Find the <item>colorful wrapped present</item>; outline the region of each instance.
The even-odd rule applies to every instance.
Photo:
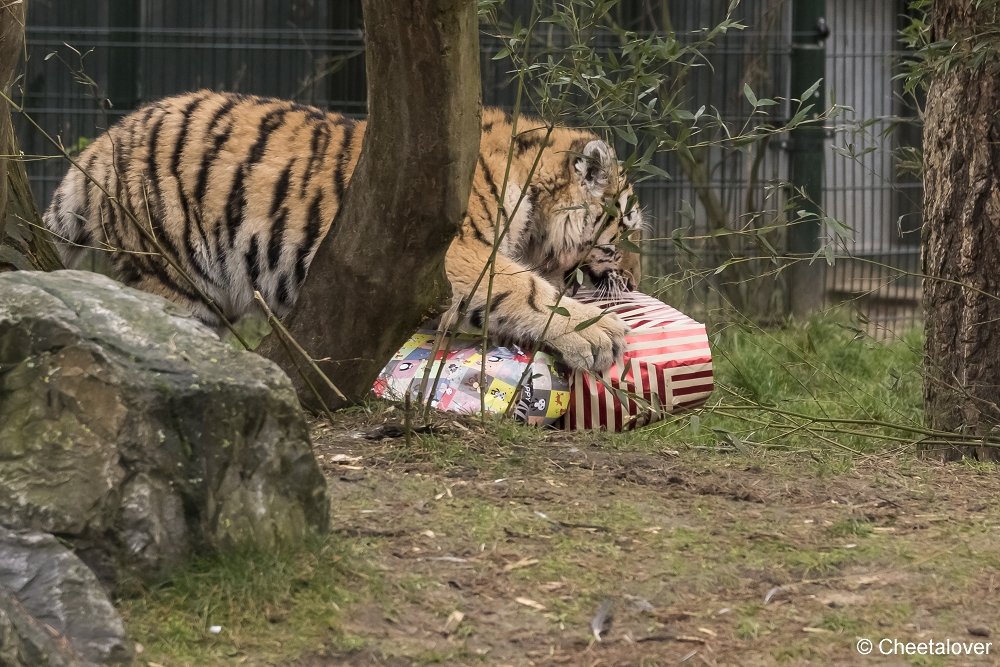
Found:
[[[412,400],[417,399],[424,376],[428,374],[426,392],[430,392],[439,369],[444,364],[431,406],[441,410],[478,415],[481,409],[481,387],[485,385],[485,406],[488,413],[502,414],[507,412],[515,391],[529,363],[533,366],[526,378],[512,414],[519,421],[536,425],[552,425],[563,416],[569,406],[569,369],[545,352],[536,353],[533,363],[529,355],[516,347],[495,347],[487,351],[485,380],[482,384],[482,340],[480,336],[462,334],[452,335],[450,348],[445,359],[445,345],[441,346],[434,361],[430,361],[438,335],[436,331],[422,330],[414,334],[394,356],[382,371],[374,386],[376,396],[392,400],[402,400],[408,392]]]
[[[657,421],[672,413],[701,406],[706,402],[714,388],[711,355],[705,326],[654,298],[637,292],[626,293],[616,300],[599,297],[595,292],[582,290],[574,298],[615,313],[632,329],[627,335],[623,367],[617,365],[600,375],[577,372],[572,377],[570,407],[563,421],[563,428],[574,430],[584,429],[629,430]],[[642,402],[634,400],[633,396],[641,397]]]

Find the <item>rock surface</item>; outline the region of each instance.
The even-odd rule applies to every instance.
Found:
[[[131,663],[134,648],[127,638],[120,618],[91,570],[50,534],[27,531],[12,531],[0,528],[0,587],[5,595],[0,596],[0,610],[8,621],[6,629],[0,619],[0,646],[5,647],[24,664],[73,664],[80,661],[103,665],[122,665]],[[38,661],[41,655],[49,656],[48,662]],[[0,657],[0,664],[5,664],[4,657]]]
[[[274,364],[252,353],[234,351],[210,330],[164,299],[131,289],[92,272],[63,271],[51,273],[16,272],[0,274],[0,522],[10,527],[53,533],[72,541],[78,554],[107,582],[124,565],[150,580],[168,573],[194,549],[250,542],[266,547],[299,542],[311,531],[327,530],[329,508],[325,482],[311,451],[308,430],[290,381]]]
[[[4,667],[91,667],[93,663],[86,661],[74,651],[65,638],[55,636],[39,622],[30,615],[10,593],[0,587],[0,664]]]

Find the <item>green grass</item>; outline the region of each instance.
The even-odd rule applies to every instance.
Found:
[[[804,325],[775,331],[745,330],[734,326],[718,335],[715,353],[719,382],[748,400],[767,405],[781,405],[792,411],[821,414],[823,409],[841,414],[878,420],[911,422],[920,418],[922,330],[914,330],[892,342],[876,341],[856,328],[834,316],[816,317]]]
[[[863,453],[876,452],[915,440],[913,433],[872,423],[879,422],[919,428],[923,421],[921,362],[923,330],[915,329],[890,342],[876,341],[839,314],[828,314],[803,324],[775,330],[751,329],[731,324],[711,335],[716,388],[707,408],[687,415],[677,416],[635,432],[611,436],[609,445],[625,449],[658,449],[683,444],[759,453],[771,449],[845,452],[844,448]],[[857,424],[833,424],[788,417],[777,410],[818,418],[856,420]],[[874,438],[885,435],[898,440]]]
[[[850,536],[863,537],[868,537],[874,532],[871,524],[851,518],[837,522],[827,528],[827,532],[834,537],[846,537]]]
[[[333,535],[297,553],[281,553],[258,550],[238,550],[211,558],[195,558],[166,584],[150,590],[137,590],[119,600],[117,606],[134,640],[144,647],[143,660],[155,662],[168,655],[175,663],[218,664],[240,661],[241,656],[266,657],[278,660],[321,649],[326,645],[350,646],[353,640],[336,631],[341,608],[357,600],[354,591],[377,584],[376,573],[364,564],[358,544]],[[212,626],[221,626],[221,632],[215,635],[208,630]]]
[[[547,465],[550,448],[546,431],[490,417],[481,428],[471,422],[468,436],[446,431],[415,435],[408,447],[402,437],[380,445],[376,455],[392,464],[421,463],[423,473],[398,473],[392,498],[405,506],[428,500],[454,484],[455,498],[427,504],[422,515],[410,518],[413,535],[430,528],[449,544],[501,549],[507,562],[528,555],[540,562],[504,575],[515,591],[545,601],[545,631],[584,627],[604,596],[627,587],[614,563],[643,553],[634,566],[656,576],[684,582],[684,592],[740,597],[748,576],[776,575],[796,581],[916,560],[911,548],[861,518],[834,516],[824,525],[818,518],[814,529],[790,529],[805,524],[741,514],[728,524],[725,500],[713,495],[693,498],[685,515],[664,514],[661,497],[641,503],[617,498],[595,505],[577,489],[557,487],[553,507],[514,486],[510,496],[478,495],[445,472],[473,468],[488,478],[560,478],[562,468]],[[812,422],[811,430],[788,431],[793,422],[769,407],[813,416],[915,425],[921,424],[920,330],[886,344],[858,334],[847,320],[825,319],[767,333],[730,327],[714,335],[713,350],[718,387],[710,408],[625,434],[576,433],[572,445],[583,450],[594,444],[626,460],[628,450],[666,454],[689,468],[685,479],[702,473],[724,479],[726,469],[759,470],[764,478],[832,480],[850,472],[859,459],[842,447],[865,453],[884,451],[902,444],[843,432],[853,430],[905,438],[903,431],[862,424],[838,428]],[[146,648],[141,660],[170,666],[236,664],[249,657],[253,664],[284,664],[303,654],[360,647],[364,642],[341,629],[355,603],[376,601],[387,617],[399,616],[408,605],[431,607],[442,625],[450,607],[438,608],[441,583],[425,572],[381,573],[366,565],[384,543],[333,536],[296,555],[238,551],[222,557],[194,560],[168,584],[117,601],[131,635]],[[964,593],[970,585],[968,562],[996,568],[997,557],[952,550],[964,566],[945,561],[919,562],[921,571],[934,570],[936,585]],[[734,636],[757,643],[780,629],[770,607],[744,603],[732,617]],[[845,610],[826,610],[807,622],[847,636],[868,621]],[[378,423],[400,417],[399,408],[378,400],[346,409],[344,418]],[[474,658],[458,643],[453,649],[406,649],[419,665]],[[905,603],[885,603],[868,618],[899,624],[913,615]],[[375,507],[373,486],[360,485],[338,502],[353,509]],[[539,506],[554,520],[602,527],[596,531],[556,530],[534,512]],[[790,661],[809,654],[817,635],[788,648],[777,659]],[[902,457],[894,470],[922,483],[927,472]],[[982,529],[954,528],[953,540],[982,539]],[[569,583],[564,591],[543,595],[537,584],[561,580]],[[969,461],[962,468],[991,477],[997,466]],[[662,592],[661,602],[687,607],[688,599]],[[936,503],[932,488],[922,491],[925,503]],[[477,632],[470,618],[463,632]],[[218,635],[207,631],[213,624],[223,627]],[[873,486],[893,483],[875,476]],[[758,601],[770,584],[753,593]]]

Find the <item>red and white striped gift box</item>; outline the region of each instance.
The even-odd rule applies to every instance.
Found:
[[[591,429],[605,429],[611,431],[631,430],[662,419],[669,414],[703,405],[714,389],[711,354],[705,326],[653,297],[636,292],[625,293],[617,300],[598,297],[592,290],[580,290],[574,298],[617,314],[632,329],[627,336],[624,357],[625,375],[619,365],[614,366],[597,379],[593,374],[574,372],[570,386],[571,396],[569,409],[563,420],[563,428],[572,430]],[[607,385],[643,398],[652,410],[630,398],[624,403]]]

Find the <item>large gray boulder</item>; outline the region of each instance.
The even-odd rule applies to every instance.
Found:
[[[132,661],[133,647],[127,637],[121,620],[92,571],[50,534],[27,531],[12,531],[0,528],[0,619],[7,619],[7,632],[0,628],[0,665],[6,665],[3,649],[18,657],[18,662],[5,659],[13,665],[23,664],[27,667],[70,664],[128,665]]]
[[[329,509],[325,481],[311,451],[307,426],[289,379],[272,362],[222,343],[215,333],[166,300],[125,287],[105,277],[88,272],[62,271],[53,273],[16,272],[0,274],[0,523],[9,527],[53,533],[73,542],[77,553],[107,582],[124,565],[148,580],[168,573],[196,548],[216,549],[247,541],[265,547],[301,542],[309,532],[327,530]]]
[[[23,607],[11,593],[0,586],[0,667],[92,667],[93,663],[84,660],[72,647],[66,638],[55,634],[36,619]]]

